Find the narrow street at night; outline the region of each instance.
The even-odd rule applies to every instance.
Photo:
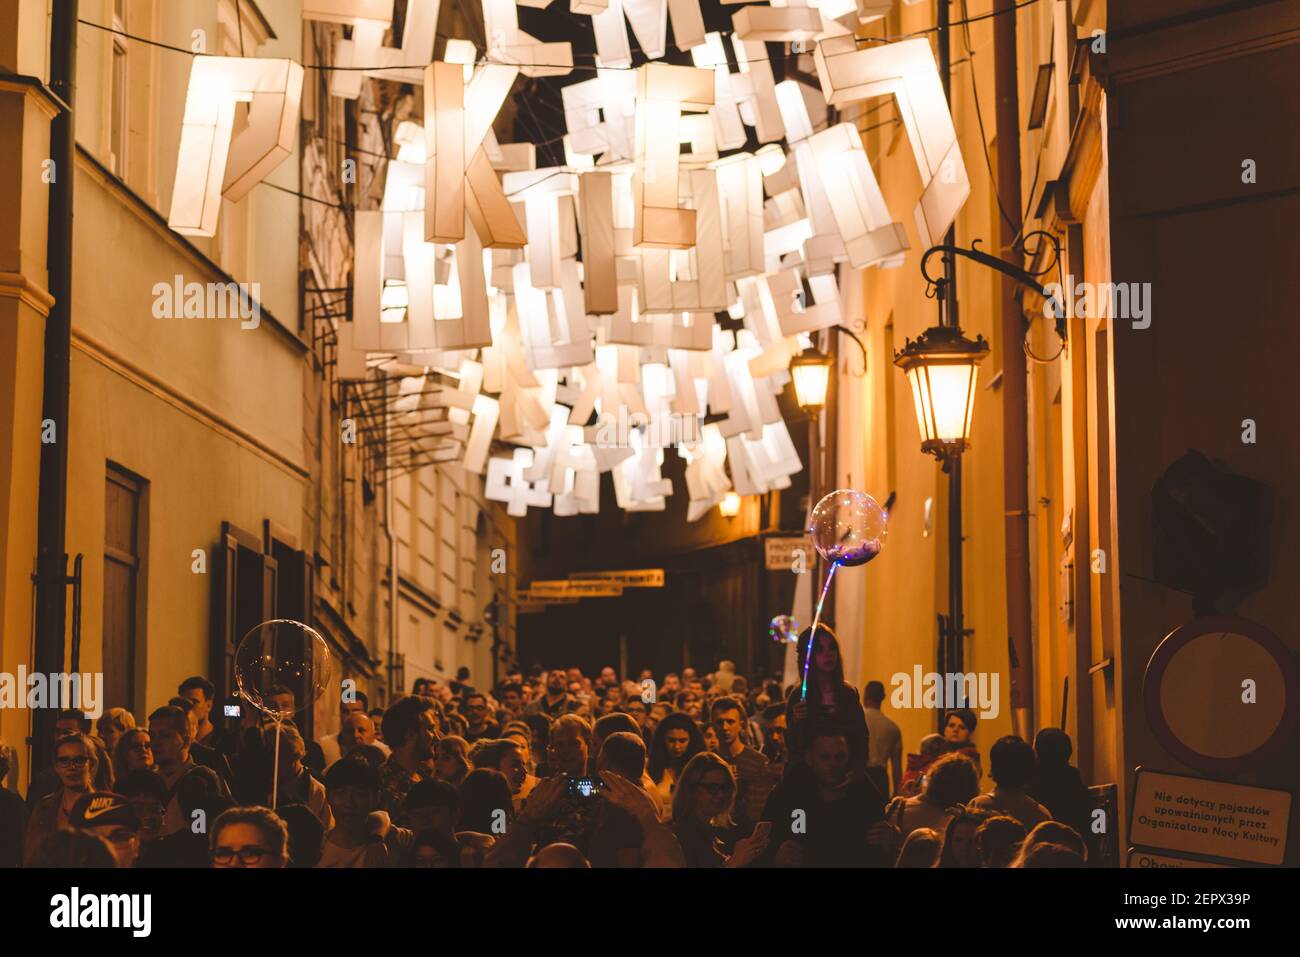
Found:
[[[906,946],[960,931],[969,943],[1203,934],[1220,944],[1289,926],[1284,870],[1300,865],[1300,701],[1300,435],[1288,410],[1300,406],[1300,269],[1300,0],[0,0],[0,914],[11,935],[191,942],[196,905],[241,940],[374,948],[426,941],[442,908],[476,940],[533,900],[540,918],[573,892],[595,928],[663,934],[690,905],[755,922],[742,941],[774,945],[864,923],[875,945]],[[531,869],[681,871],[681,895],[657,878],[516,875]],[[261,883],[217,872],[283,868]]]

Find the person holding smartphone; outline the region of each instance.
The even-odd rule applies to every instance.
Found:
[[[744,867],[755,863],[767,849],[771,831],[771,822],[758,822],[752,835],[736,842],[734,852],[728,856],[721,837],[733,824],[731,817],[737,794],[736,776],[731,766],[716,754],[701,752],[691,758],[682,771],[673,798],[673,831],[680,845],[688,867]]]
[[[681,848],[671,830],[660,820],[656,803],[639,784],[644,773],[645,747],[638,734],[615,732],[604,741],[597,762],[597,774],[585,774],[589,725],[578,716],[565,716],[556,721],[551,740],[551,760],[559,772],[539,783],[525,802],[519,816],[486,856],[486,867],[523,866],[533,852],[558,843],[573,845],[595,866],[636,867],[685,867]]]

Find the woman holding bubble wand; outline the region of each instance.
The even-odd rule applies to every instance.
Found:
[[[829,566],[811,627],[799,637],[798,656],[802,663],[802,681],[787,698],[788,741],[792,753],[787,767],[797,766],[802,743],[796,727],[811,718],[823,722],[830,721],[842,729],[849,743],[851,767],[865,771],[867,738],[865,716],[855,688],[844,681],[842,657],[838,640],[833,631],[820,623],[831,584],[838,568],[864,565],[881,553],[887,529],[887,514],[869,494],[850,489],[829,492],[814,508],[809,520],[809,532],[815,548]],[[815,694],[809,699],[810,681]]]

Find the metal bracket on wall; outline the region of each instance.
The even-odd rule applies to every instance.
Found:
[[[864,344],[857,334],[846,326],[841,324],[833,327],[835,329],[853,339],[860,349],[862,356],[862,373],[849,373],[856,378],[864,378],[867,372],[867,351]]]
[[[927,296],[933,297],[945,281],[944,277],[931,276],[927,267],[932,256],[960,256],[995,270],[1039,294],[1047,301],[1057,303],[1058,307],[1055,311],[1055,330],[1062,346],[1055,355],[1044,358],[1035,355],[1030,349],[1028,342],[1029,325],[1026,325],[1024,348],[1027,356],[1038,362],[1050,362],[1060,355],[1068,343],[1068,330],[1064,305],[1038,279],[1056,269],[1059,277],[1062,250],[1060,240],[1052,233],[1041,230],[1028,232],[1017,241],[1013,248],[1021,250],[1028,259],[1034,259],[1043,245],[1049,246],[1053,254],[1049,262],[1037,271],[1030,271],[982,251],[978,247],[982,240],[973,240],[969,248],[946,244],[932,246],[922,257],[921,270],[927,282]],[[1027,244],[1032,240],[1039,240],[1032,248]]]
[[[81,640],[81,612],[84,554],[78,552],[73,561],[73,574],[67,575],[67,555],[62,556],[64,570],[62,581],[65,587],[72,585],[71,647],[70,672],[74,673],[78,671]],[[33,586],[33,604],[40,579],[38,574],[34,573],[30,576]]]

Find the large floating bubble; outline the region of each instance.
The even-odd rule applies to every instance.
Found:
[[[274,619],[254,627],[240,641],[235,654],[235,676],[239,693],[253,706],[281,722],[308,708],[325,693],[332,677],[333,661],[327,643],[318,631],[300,622],[286,619]]]
[[[888,515],[869,494],[851,489],[841,489],[829,493],[816,505],[810,517],[809,528],[813,543],[819,554],[828,562],[842,566],[856,566],[866,564],[882,551],[887,530]]]

